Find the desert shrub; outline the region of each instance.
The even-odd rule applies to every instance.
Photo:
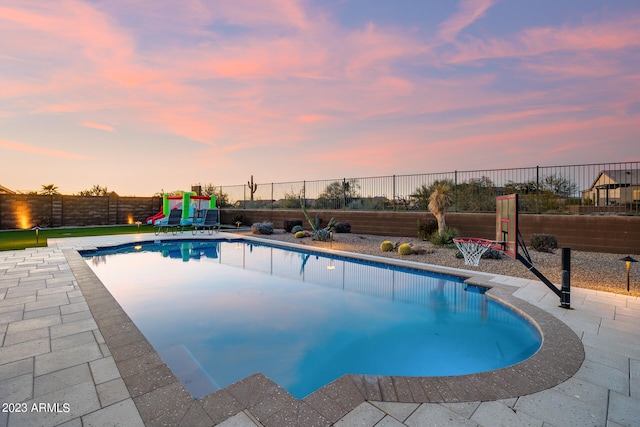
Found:
[[[254,223],[251,227],[253,235],[254,234],[261,234],[266,235],[273,234],[273,225],[271,222],[265,221],[264,222]]]
[[[351,227],[350,223],[346,222],[336,222],[333,228],[336,233],[350,233],[351,231]]]
[[[402,243],[398,248],[398,253],[401,255],[408,255],[412,254],[412,246],[407,243]]]
[[[429,236],[429,240],[432,244],[436,246],[447,247],[455,247],[455,242],[454,244],[453,239],[459,235],[459,231],[453,227],[449,227],[445,229],[443,234],[441,235],[436,231]]]
[[[428,219],[423,221],[419,220],[417,224],[418,226],[418,237],[424,241],[428,240],[429,236],[437,231],[438,228],[437,221],[432,219]]]
[[[300,230],[300,231],[295,232],[294,237],[298,239],[300,238],[304,238],[305,236],[305,235],[304,231]]]
[[[294,234],[298,232],[303,231],[303,229],[302,225],[295,225],[291,230],[292,234],[293,232]]]
[[[393,243],[389,241],[384,241],[380,244],[380,248],[381,250],[386,252],[391,251],[393,250],[395,246],[394,243]]]
[[[315,232],[313,238],[315,240],[322,241],[326,241],[330,239],[330,233],[328,230],[324,229],[320,229]]]
[[[484,259],[500,259],[504,258],[504,253],[501,251],[493,249],[489,249],[483,254],[481,258]]]
[[[283,222],[283,228],[284,228],[286,232],[293,232],[293,228],[296,226],[302,226],[302,221],[297,219],[295,220],[285,219]]]
[[[533,234],[531,240],[531,245],[536,251],[543,252],[548,252],[553,253],[558,246],[556,237],[554,235],[546,234]]]

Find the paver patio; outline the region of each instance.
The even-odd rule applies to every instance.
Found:
[[[576,288],[572,290],[572,310],[559,309],[557,297],[538,281],[498,276],[486,280],[517,288],[513,295],[558,318],[573,330],[584,346],[584,361],[575,374],[551,388],[502,399],[473,399],[465,402],[463,396],[483,391],[477,383],[438,382],[440,397],[450,395],[448,403],[422,403],[408,402],[431,389],[394,380],[389,384],[363,376],[343,379],[301,401],[295,399],[264,376],[255,375],[196,402],[189,396],[161,360],[102,285],[84,269],[75,249],[122,243],[152,238],[149,234],[52,240],[49,247],[0,253],[0,401],[4,405],[0,417],[0,426],[46,425],[50,426],[153,425],[163,423],[170,425],[275,426],[297,425],[380,426],[636,426],[640,425],[640,299],[634,297]],[[558,353],[552,363],[562,365],[564,354]],[[523,382],[539,379],[528,377]]]

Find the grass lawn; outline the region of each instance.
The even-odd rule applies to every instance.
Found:
[[[9,250],[18,250],[33,247],[47,247],[47,238],[58,238],[108,235],[137,233],[138,229],[137,225],[123,225],[119,226],[82,227],[72,228],[57,228],[43,229],[39,231],[38,243],[36,240],[35,230],[20,230],[0,231],[0,251]],[[140,225],[140,233],[152,233],[155,229],[150,225]]]

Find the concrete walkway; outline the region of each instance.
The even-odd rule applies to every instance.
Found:
[[[113,351],[107,344],[62,250],[120,243],[154,237],[146,235],[130,235],[50,241],[50,248],[0,252],[0,360],[0,426],[69,426],[144,425],[143,418],[149,420],[148,407],[141,407],[139,398],[134,399],[114,358]],[[572,378],[550,389],[528,395],[497,401],[446,403],[405,403],[364,401],[334,423],[338,426],[510,426],[640,426],[640,302],[639,298],[574,288],[572,292],[572,311],[558,308],[558,298],[542,284],[536,281],[496,276],[493,281],[519,287],[514,295],[554,315],[567,324],[581,338],[585,351],[585,362]],[[261,419],[258,408],[247,407],[229,418],[213,420],[211,414],[221,408],[210,408],[211,412],[200,414],[199,424],[192,424],[188,414],[182,414],[174,424],[194,425],[249,426],[276,425],[277,417]],[[302,404],[294,415],[301,419]]]

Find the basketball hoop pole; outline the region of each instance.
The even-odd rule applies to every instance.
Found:
[[[566,247],[562,247],[562,287],[560,290],[538,270],[535,267],[532,262],[519,230],[518,231],[518,244],[522,250],[517,252],[516,259],[518,260],[537,277],[561,299],[560,308],[570,309],[570,248]],[[520,253],[522,252],[526,255],[524,256]]]

